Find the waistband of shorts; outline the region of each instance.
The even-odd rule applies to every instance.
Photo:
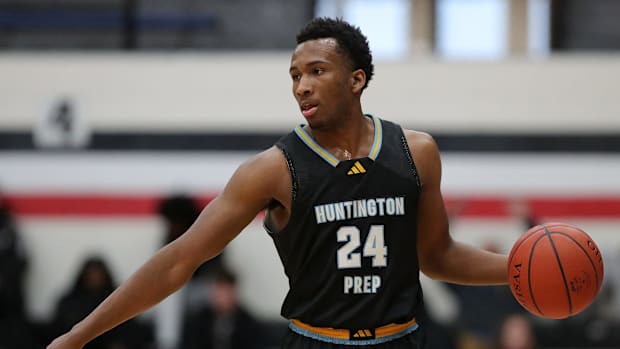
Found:
[[[289,328],[296,333],[317,340],[336,344],[353,345],[373,345],[388,342],[400,338],[409,334],[416,330],[419,326],[414,319],[402,324],[393,323],[376,328],[366,329],[340,329],[328,327],[316,327],[302,322],[294,318],[289,324]]]

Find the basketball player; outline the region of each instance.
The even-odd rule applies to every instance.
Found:
[[[47,349],[77,349],[98,335],[146,310],[180,288],[203,262],[217,255],[262,209],[268,209],[264,224],[275,243],[289,281],[290,289],[282,307],[282,315],[290,321],[290,330],[283,342],[283,348],[341,348],[347,346],[362,348],[423,348],[422,326],[416,322],[422,305],[419,270],[433,278],[461,284],[507,284],[507,258],[453,241],[449,234],[445,207],[440,190],[441,166],[438,150],[433,138],[425,133],[408,130],[381,118],[363,113],[360,99],[373,74],[373,64],[366,37],[358,29],[343,21],[322,18],[311,21],[298,35],[289,70],[292,81],[292,91],[307,124],[298,127],[274,146],[243,163],[233,175],[221,194],[208,205],[185,234],[162,249],[71,331],[55,340]]]

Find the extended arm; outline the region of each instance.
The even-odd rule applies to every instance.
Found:
[[[66,349],[80,348],[91,340],[121,323],[145,311],[159,302],[185,284],[199,265],[220,253],[226,245],[274,199],[274,195],[282,185],[282,175],[288,176],[284,160],[279,150],[271,148],[240,166],[219,196],[206,206],[192,226],[180,237],[160,250],[83,320],[74,326],[71,331],[55,340],[47,349]]]
[[[477,285],[504,284],[508,283],[507,272],[507,256],[493,253],[453,240],[449,233],[448,219],[441,191],[441,160],[437,146],[432,137],[427,134],[413,131],[405,131],[412,153],[420,175],[422,186],[418,214],[418,254],[421,271],[431,278],[460,284]]]

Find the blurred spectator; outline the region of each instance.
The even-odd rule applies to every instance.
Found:
[[[111,273],[105,261],[98,257],[91,257],[86,260],[80,269],[74,284],[70,290],[62,296],[57,305],[54,317],[50,327],[51,336],[55,337],[71,329],[71,327],[81,320],[87,315],[113,291],[115,287]],[[98,338],[84,348],[87,349],[123,349],[146,348],[151,339],[151,334],[148,328],[137,323],[138,319],[129,321]]]
[[[537,348],[537,343],[533,327],[528,317],[523,314],[513,314],[506,317],[501,323],[496,339],[496,344],[495,349],[533,349]]]
[[[185,317],[181,349],[255,349],[264,348],[265,339],[263,335],[262,326],[245,308],[240,305],[237,295],[237,284],[235,275],[222,267],[217,273],[209,288],[209,304],[191,312]]]
[[[605,268],[602,289],[595,303],[600,301],[601,305],[599,310],[601,317],[616,322],[620,321],[620,247],[616,245],[610,246],[600,246]]]
[[[531,228],[536,227],[539,223],[539,217],[536,216],[536,212],[532,209],[531,204],[526,200],[522,198],[517,197],[510,201],[507,208],[509,213],[514,217],[520,220],[522,225],[522,231],[518,231],[519,235],[524,233]]]
[[[20,244],[16,223],[11,212],[0,196],[0,348],[10,348],[14,349],[25,348],[31,348],[30,338],[32,338],[30,327],[25,312],[23,281],[26,268],[26,256]]]
[[[155,322],[158,346],[162,349],[177,349],[181,330],[181,323],[187,308],[203,305],[206,301],[205,285],[212,277],[215,270],[221,267],[222,256],[221,255],[203,264],[194,274],[191,281],[181,289],[160,303],[156,308]],[[159,204],[158,212],[164,222],[165,231],[163,244],[167,244],[177,239],[189,229],[200,213],[201,209],[197,202],[192,197],[182,194],[175,194],[164,198]]]
[[[159,205],[158,209],[160,216],[164,219],[165,227],[165,233],[164,244],[167,244],[175,240],[188,230],[201,212],[201,208],[195,200],[189,196],[181,194],[176,194],[171,196],[164,198]],[[204,276],[208,278],[214,270],[218,270],[222,265],[222,254],[202,265],[195,273],[193,277]]]
[[[158,210],[159,213],[164,220],[166,227],[164,244],[168,244],[183,234],[193,223],[200,213],[200,209],[196,202],[190,197],[182,194],[178,194],[164,198],[159,205]]]
[[[19,316],[23,315],[24,309],[23,280],[26,264],[26,259],[23,251],[20,245],[17,229],[13,216],[9,209],[0,198],[0,316]]]

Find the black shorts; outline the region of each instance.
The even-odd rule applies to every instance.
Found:
[[[416,330],[402,337],[383,343],[371,345],[351,345],[330,343],[307,337],[292,331],[290,329],[284,338],[281,349],[425,349],[425,335],[419,326]]]

